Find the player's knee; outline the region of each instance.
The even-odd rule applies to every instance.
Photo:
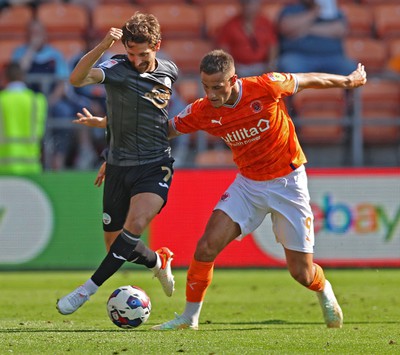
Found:
[[[135,235],[142,235],[149,222],[146,218],[137,218],[137,219],[130,221],[126,221],[125,226],[124,224],[124,229],[128,230],[131,233]]]
[[[208,238],[203,237],[198,241],[195,253],[195,259],[201,261],[213,261],[219,253],[219,249],[217,245],[208,239]]]
[[[306,270],[298,269],[291,269],[290,272],[291,276],[298,282],[302,285],[306,287],[307,287],[311,284],[313,280],[313,276]]]

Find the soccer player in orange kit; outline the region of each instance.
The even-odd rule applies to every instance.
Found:
[[[217,204],[198,243],[187,274],[186,293],[186,306],[184,312],[168,322],[154,326],[153,330],[198,329],[199,318],[204,298],[213,276],[214,262],[219,253],[233,240],[240,239],[255,230],[262,222],[267,214],[271,214],[275,237],[284,248],[288,270],[293,278],[302,285],[315,292],[319,300],[326,324],[331,328],[341,328],[343,323],[343,315],[332,288],[321,267],[313,262],[314,233],[312,213],[305,169],[306,158],[297,139],[294,125],[285,108],[283,98],[308,88],[322,89],[327,88],[353,89],[363,85],[367,82],[364,66],[360,64],[354,72],[346,76],[323,73],[267,73],[257,77],[237,78],[233,57],[222,50],[213,50],[203,58],[200,65],[200,76],[206,96],[189,105],[170,122],[170,137],[202,130],[223,139],[232,151],[234,160],[239,169],[239,174]],[[79,114],[82,123],[97,120],[86,113],[86,116]]]

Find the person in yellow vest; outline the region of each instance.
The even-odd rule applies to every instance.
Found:
[[[41,143],[45,130],[48,106],[46,97],[42,94],[28,89],[24,81],[24,74],[18,63],[12,62],[7,65],[4,72],[7,83],[5,87],[0,93],[0,174],[15,175],[36,174],[42,172],[41,155]]]

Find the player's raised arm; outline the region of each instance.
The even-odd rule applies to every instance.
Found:
[[[73,70],[70,75],[70,82],[73,86],[80,87],[101,82],[103,79],[103,74],[101,70],[97,68],[93,68],[96,62],[100,59],[104,52],[110,48],[114,43],[122,37],[122,30],[117,28],[111,28],[101,42],[95,47],[81,58]]]
[[[357,69],[348,75],[346,76],[324,73],[302,73],[294,74],[297,76],[299,85],[298,92],[304,89],[311,88],[317,89],[332,88],[354,89],[363,85],[367,82],[367,75],[364,66],[359,62]]]

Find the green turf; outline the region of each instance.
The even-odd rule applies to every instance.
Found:
[[[174,354],[178,353],[199,354],[316,354],[324,353],[343,354],[400,354],[400,270],[326,270],[327,277],[333,285],[344,313],[345,323],[343,329],[327,329],[323,322],[317,298],[309,291],[294,282],[285,270],[216,270],[212,284],[203,307],[199,331],[177,331],[158,332],[149,330],[151,326],[172,318],[174,311],[181,312],[184,306],[185,270],[176,270],[177,289],[172,299],[164,296],[157,280],[152,278],[149,271],[125,270],[114,275],[76,314],[68,316],[59,315],[55,308],[56,299],[71,290],[90,276],[91,272],[0,272],[0,354]],[[113,325],[106,315],[105,303],[108,296],[116,287],[128,284],[138,285],[147,291],[152,300],[153,310],[148,322],[135,330],[122,330]]]

